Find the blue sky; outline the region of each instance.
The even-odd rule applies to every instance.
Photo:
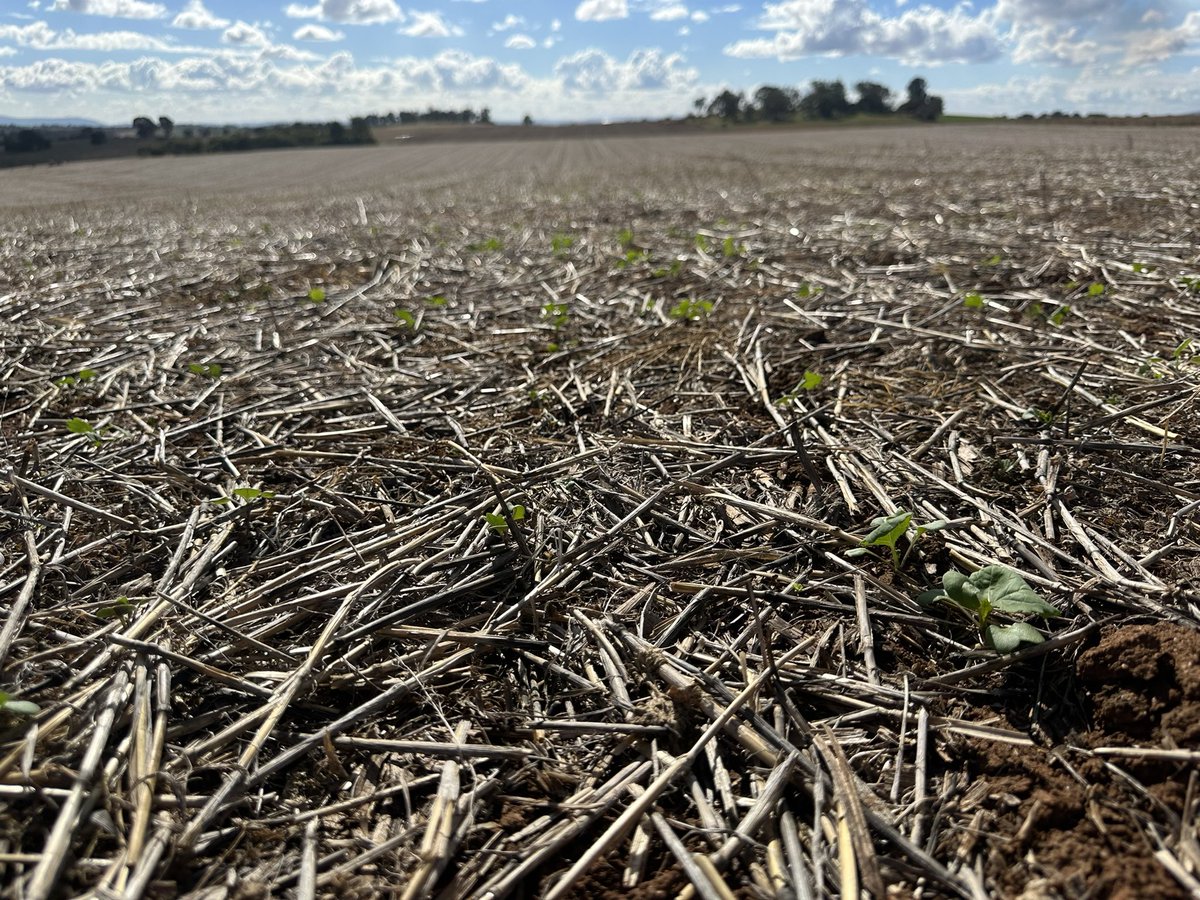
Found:
[[[1200,112],[1200,10],[1194,0],[980,0],[954,3],[907,0],[425,0],[191,0],[0,0],[0,116],[83,116],[120,124],[139,114],[169,115],[178,122],[224,122],[338,118],[399,109],[490,107],[495,121],[517,120],[526,113],[541,121],[598,120],[685,114],[696,97],[710,97],[726,86],[749,91],[764,83],[804,87],[813,78],[880,81],[900,91],[913,75],[923,75],[951,112],[997,114],[1061,110],[1118,114]]]

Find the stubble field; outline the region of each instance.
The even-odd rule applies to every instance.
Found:
[[[110,162],[0,172],[0,443],[5,455],[0,523],[0,888],[6,896],[371,897],[1184,897],[1200,889],[1196,761],[1200,758],[1200,424],[1200,259],[1197,130],[1024,127],[1012,125],[407,146]]]

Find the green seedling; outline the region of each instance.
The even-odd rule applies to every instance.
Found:
[[[978,309],[984,307],[984,298],[978,293],[972,292],[966,294],[963,299],[963,306],[967,308]]]
[[[631,248],[626,251],[623,257],[617,260],[615,268],[624,269],[646,260],[650,257],[649,251],[643,249]]]
[[[891,555],[894,569],[901,569],[921,536],[928,532],[941,530],[948,524],[942,520],[936,520],[927,524],[914,526],[912,512],[900,510],[893,514],[876,518],[871,521],[872,529],[862,541],[859,548],[846,554],[853,557],[869,552],[870,547],[886,547]],[[900,555],[898,545],[901,539],[905,540],[907,545],[903,556]]]
[[[622,250],[628,250],[632,248],[634,244],[634,231],[630,228],[624,228],[618,235],[618,242]]]
[[[682,273],[683,265],[683,260],[678,258],[671,263],[669,267],[660,267],[653,270],[651,274],[653,278],[676,278]]]
[[[221,375],[222,371],[222,367],[216,363],[190,363],[187,370],[192,374],[204,376],[215,379]]]
[[[1153,273],[1156,267],[1149,265],[1138,262],[1133,262],[1131,268],[1134,273],[1143,274]]]
[[[37,704],[19,699],[5,692],[0,691],[0,710],[13,715],[26,718],[35,716],[40,712],[40,708]]]
[[[985,266],[994,267],[1000,265],[1003,260],[1002,254],[996,253],[982,260],[981,264]]]
[[[315,287],[310,289],[307,295],[308,300],[315,304],[323,303],[326,299],[326,293],[324,289],[319,287]]]
[[[427,305],[438,308],[446,306],[448,302],[446,297],[439,295],[427,298],[426,299]]]
[[[1048,318],[1048,321],[1057,326],[1061,326],[1065,321],[1071,310],[1070,306],[1064,304],[1056,309]]]
[[[508,532],[509,528],[508,521],[503,514],[495,513],[487,513],[484,518],[488,525],[498,534],[504,534]],[[510,515],[513,522],[523,521],[527,512],[523,505],[516,505],[511,508]]]
[[[222,505],[230,503],[234,497],[241,499],[248,503],[259,499],[268,500],[273,498],[277,495],[274,491],[245,487],[232,489],[232,497],[220,497],[209,501],[215,505]]]
[[[400,327],[410,329],[415,329],[415,318],[412,313],[405,309],[396,307],[393,311],[393,315]]]
[[[135,605],[130,601],[128,597],[120,596],[110,605],[102,607],[96,610],[95,615],[104,619],[125,619],[131,617],[135,611]]]
[[[824,376],[812,371],[806,370],[800,382],[799,381],[793,390],[785,394],[776,401],[776,405],[785,406],[798,398],[801,391],[813,391],[820,387],[824,380]]]
[[[823,292],[824,288],[822,286],[803,283],[796,291],[794,296],[798,299],[806,299],[810,297],[815,296]]]
[[[560,349],[560,345],[556,342],[548,342],[546,346],[546,352],[551,353],[556,353]]]
[[[56,380],[54,385],[64,388],[87,383],[97,377],[98,373],[90,368],[87,368],[82,370],[75,375],[68,375]]]
[[[541,310],[541,318],[556,330],[564,326],[569,322],[570,314],[568,303],[551,301],[544,304]]]
[[[490,252],[498,252],[503,250],[503,244],[498,238],[490,238],[473,245],[469,248],[475,251]]]
[[[671,318],[683,321],[697,321],[707,317],[713,311],[713,302],[706,300],[682,299],[667,313]]]
[[[744,244],[738,244],[732,236],[727,236],[722,243],[722,253],[725,258],[729,258],[737,256],[745,256],[748,252],[748,247]]]
[[[73,434],[82,435],[87,437],[92,441],[93,445],[98,447],[102,443],[103,439],[99,430],[86,420],[81,418],[71,418],[66,421],[65,425],[68,431]]]
[[[570,249],[574,244],[574,238],[569,235],[560,233],[555,233],[551,239],[552,252],[557,257],[562,257],[567,256]]]
[[[1024,580],[1019,574],[1005,567],[992,565],[983,567],[968,577],[955,570],[944,573],[942,580],[944,587],[926,592],[916,599],[921,605],[928,606],[938,602],[946,603],[972,615],[986,644],[999,653],[1010,653],[1023,643],[1035,644],[1043,642],[1044,636],[1026,621],[1000,625],[991,621],[993,612],[999,612],[1010,616],[1032,614],[1047,618],[1059,615],[1057,608],[1043,600]]]
[[[1101,296],[1105,293],[1106,289],[1104,284],[1098,282],[1094,282],[1087,288],[1087,295],[1090,297],[1096,297]]]
[[[697,233],[694,238],[694,244],[697,250],[707,254],[711,253],[711,245],[707,236]]]
[[[1172,352],[1172,360],[1194,363],[1200,360],[1200,356],[1194,355],[1190,352],[1194,339],[1189,337],[1183,340]]]
[[[1180,280],[1181,287],[1185,290],[1194,293],[1200,293],[1200,276],[1183,276]]]

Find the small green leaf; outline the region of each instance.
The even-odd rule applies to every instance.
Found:
[[[821,286],[815,286],[805,283],[798,288],[795,293],[796,298],[801,299],[805,299],[820,293],[824,290]]]
[[[937,603],[947,600],[947,595],[945,591],[941,589],[932,589],[923,592],[916,597],[916,602],[921,606],[925,608],[931,607]]]
[[[23,717],[32,717],[37,715],[40,711],[40,706],[32,702],[14,699],[7,699],[0,703],[0,708],[9,713]]]
[[[1056,608],[1045,601],[1030,587],[1018,573],[1005,567],[993,565],[983,567],[969,577],[953,570],[943,575],[943,587],[952,600],[967,609],[984,611],[995,610],[1010,614],[1032,613],[1046,617],[1055,616],[1059,613]],[[981,615],[981,620],[986,620],[986,615]]]
[[[415,318],[412,313],[407,310],[400,308],[393,309],[393,315],[400,325],[403,327],[411,329],[415,327]]]
[[[68,431],[74,434],[86,434],[90,435],[95,433],[95,428],[87,421],[81,418],[72,418],[67,420],[65,424]]]
[[[235,488],[232,492],[233,495],[247,501],[251,501],[257,499],[270,499],[275,496],[275,492],[262,490],[254,488]]]
[[[1064,305],[1056,309],[1054,313],[1049,316],[1049,321],[1056,326],[1061,326],[1066,319],[1071,309],[1069,305]]]
[[[818,373],[806,370],[801,382],[798,386],[804,390],[809,391],[817,389],[824,382],[824,377]]]
[[[314,303],[323,303],[326,299],[326,293],[324,289],[319,287],[315,287],[310,289],[307,296],[310,301]]]
[[[1095,297],[1103,295],[1106,289],[1104,284],[1096,282],[1094,282],[1088,287],[1087,294],[1091,297]]]
[[[1002,255],[997,253],[983,260],[982,264],[986,266],[999,266],[1003,259]]]
[[[634,234],[633,230],[629,228],[624,228],[618,235],[618,242],[622,248],[626,250],[633,246],[634,238]]]
[[[97,377],[98,373],[94,370],[89,368],[85,368],[78,373],[78,380],[85,383]]]
[[[969,308],[982,308],[984,305],[984,298],[978,293],[972,292],[965,295],[963,299],[963,306]]]
[[[505,533],[508,529],[508,522],[502,514],[492,513],[487,513],[484,518],[488,525],[495,531],[499,533]]]
[[[526,508],[522,505],[517,505],[511,508],[511,516],[514,521],[520,521],[524,520],[526,513]]]
[[[1045,638],[1039,631],[1027,622],[1018,622],[1013,624],[1001,625],[991,625],[986,628],[985,633],[987,643],[999,653],[1009,653],[1015,651],[1022,643],[1035,644],[1044,642]]]
[[[912,518],[912,514],[902,510],[890,516],[879,517],[872,520],[872,531],[862,540],[862,546],[884,546],[894,549],[898,540],[906,533]]]
[[[430,306],[435,307],[442,307],[446,306],[448,302],[446,298],[439,295],[427,298],[425,302]]]

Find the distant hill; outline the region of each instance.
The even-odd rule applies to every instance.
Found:
[[[80,118],[16,118],[4,116],[0,116],[0,127],[7,126],[32,127],[41,126],[76,127],[101,127],[102,123],[95,120]]]

